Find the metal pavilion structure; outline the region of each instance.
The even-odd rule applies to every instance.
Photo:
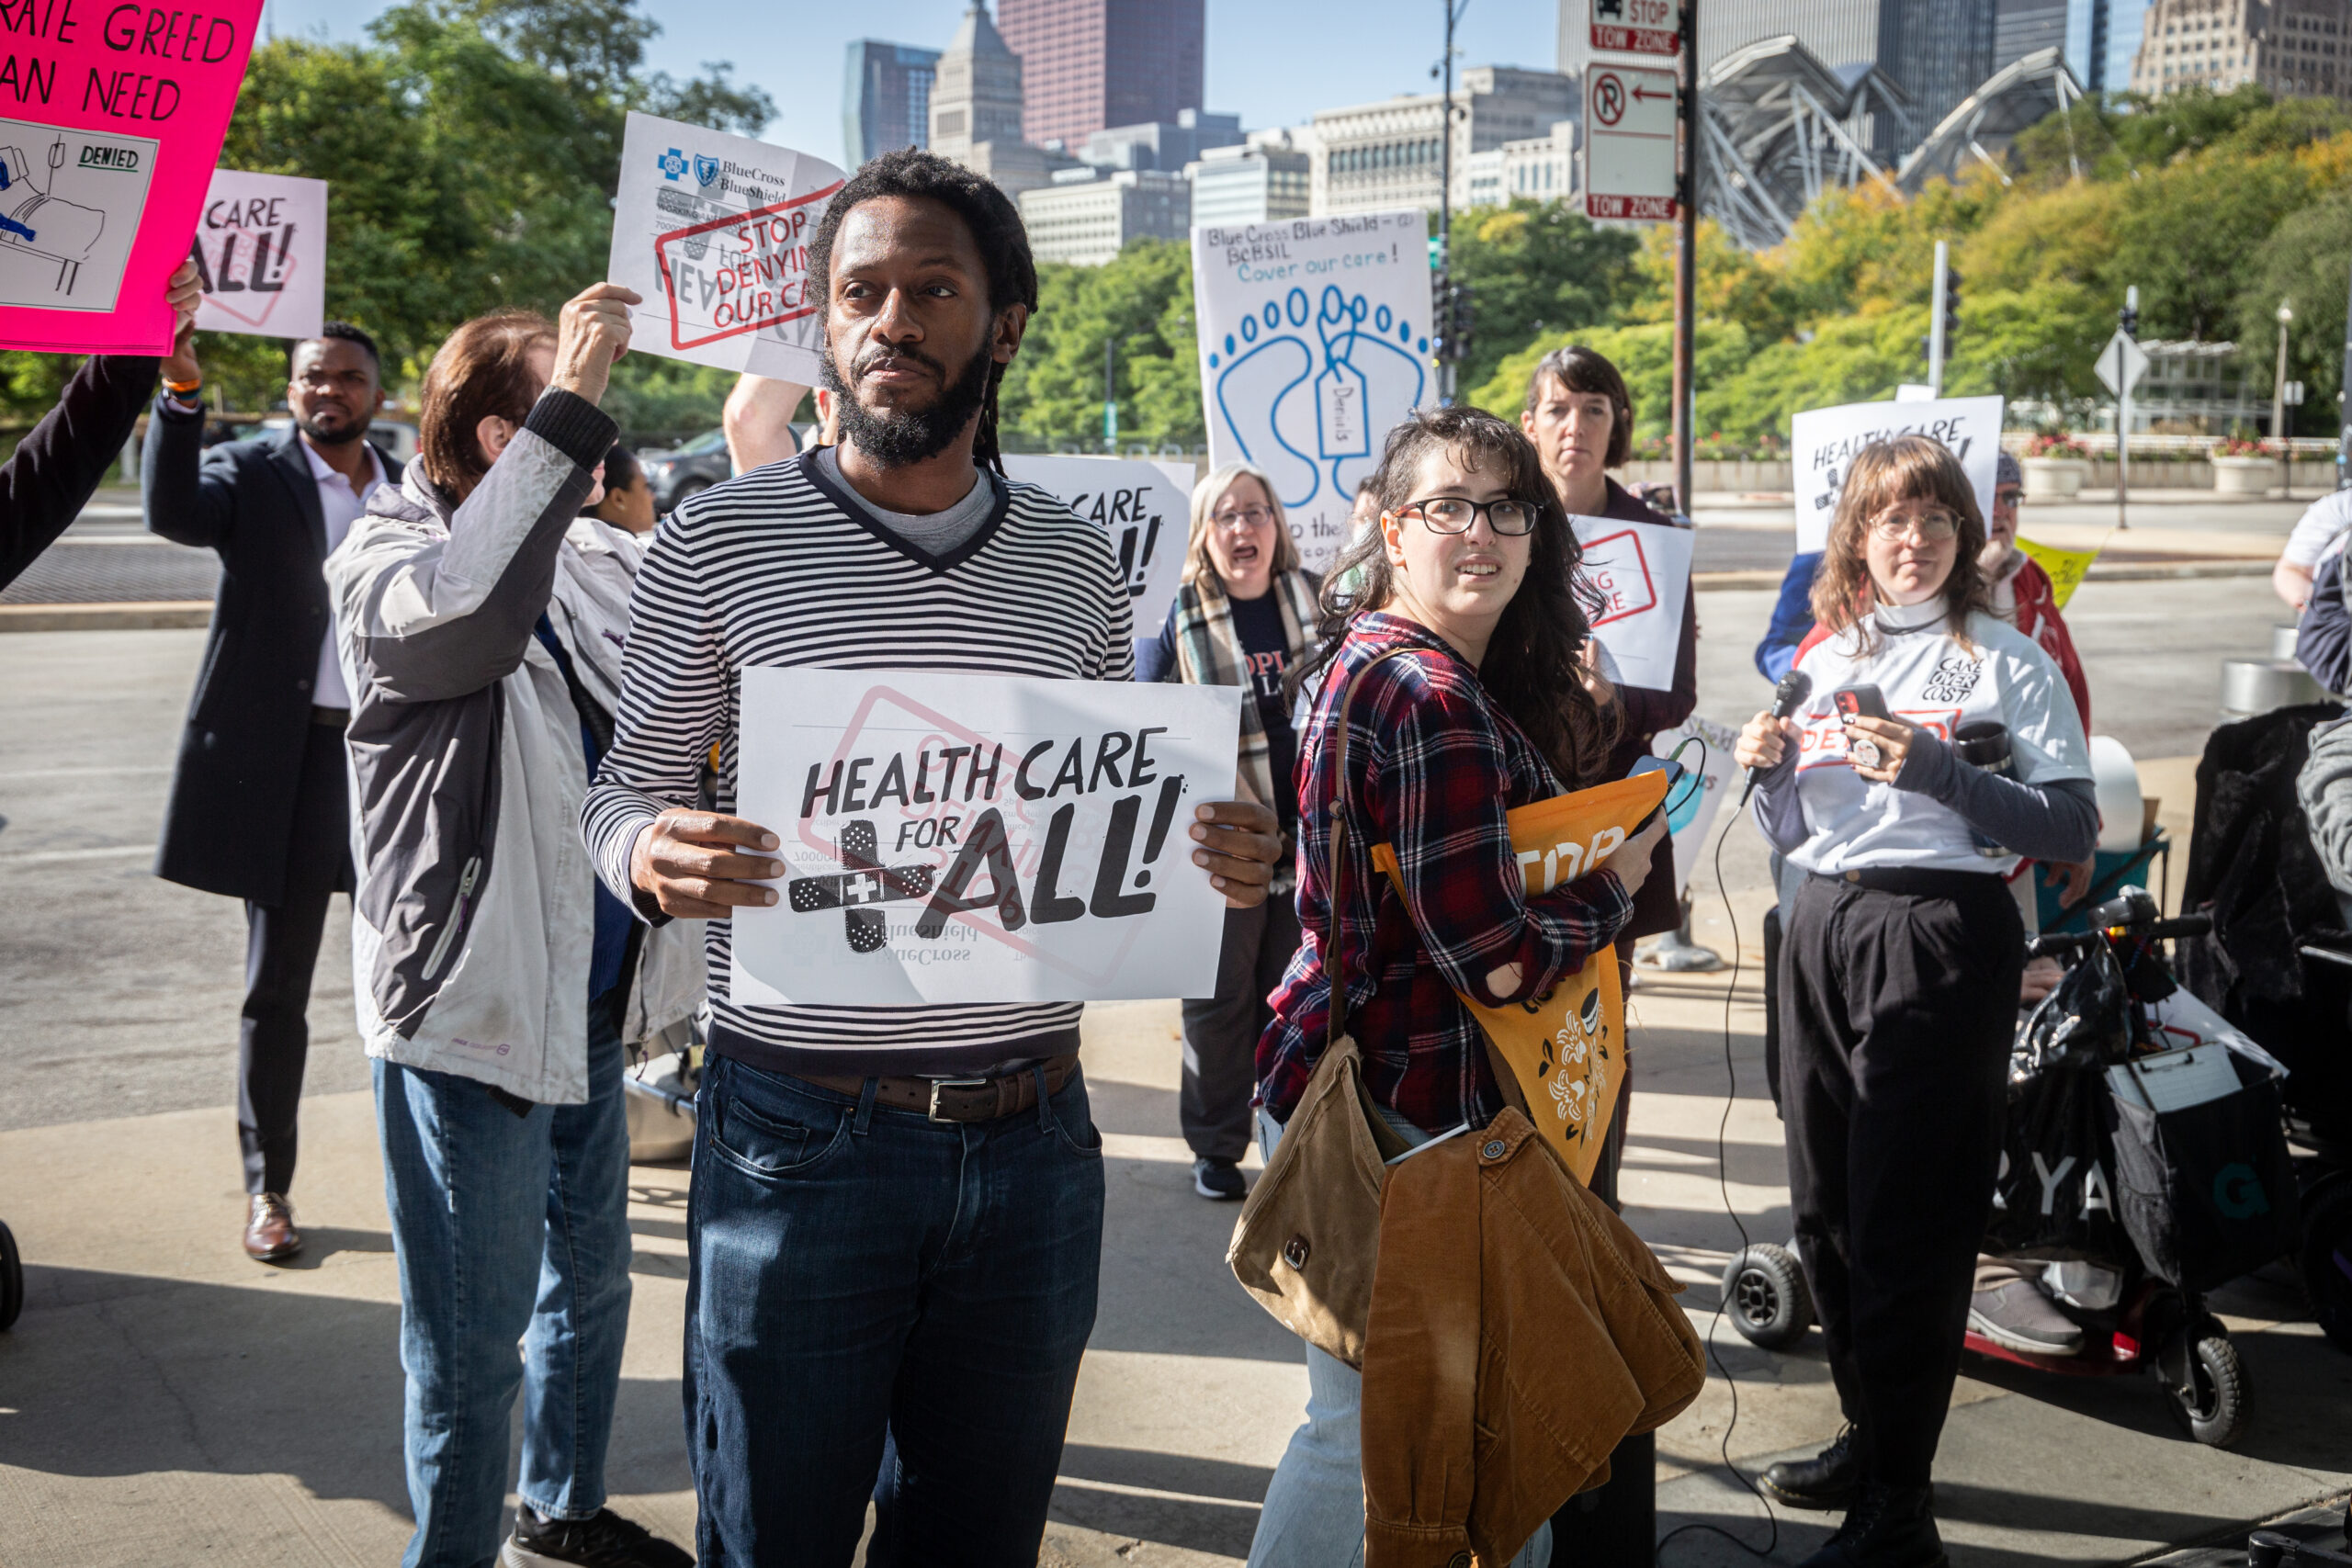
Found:
[[[1910,96],[1888,75],[1872,66],[1829,67],[1791,33],[1750,42],[1721,58],[1700,80],[1701,136],[1700,209],[1721,223],[1733,242],[1747,249],[1766,249],[1786,240],[1796,219],[1825,190],[1878,183],[1892,194],[1915,195],[1929,178],[1953,178],[1973,160],[2001,170],[2000,156],[2019,130],[2084,96],[2054,48],[2035,51],[2001,69],[1924,135]]]

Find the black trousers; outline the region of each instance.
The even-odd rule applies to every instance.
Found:
[[[1846,1418],[1858,1427],[1863,1461],[1871,1477],[1897,1487],[1927,1484],[1957,1372],[1975,1258],[1990,1212],[2002,1138],[2006,1077],[2023,964],[2021,916],[1999,878],[1983,874],[1951,897],[1918,897],[1868,890],[1842,881],[1807,877],[1786,915],[1780,1003],[1781,1077],[1794,1226]]]
[[[277,906],[246,903],[248,931],[246,985],[240,1030],[239,1130],[247,1192],[286,1194],[291,1186],[297,1155],[297,1120],[308,1046],[307,1008],[328,906],[334,893],[351,891],[348,788],[342,729],[334,725],[315,722],[309,727],[293,815],[285,889]]]
[[[1196,1156],[1238,1162],[1252,1142],[1251,1100],[1256,1086],[1255,1050],[1272,1016],[1268,1000],[1302,942],[1294,895],[1274,895],[1255,908],[1227,908],[1215,998],[1182,1002],[1182,1057],[1179,1109],[1182,1135]]]

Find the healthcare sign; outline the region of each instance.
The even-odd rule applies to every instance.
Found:
[[[85,0],[16,0],[0,7],[7,45],[0,53],[0,349],[162,355],[170,350],[175,321],[164,298],[167,278],[184,262],[237,96],[263,0],[232,0],[202,12],[134,4],[96,6]]]
[[[818,382],[823,310],[808,294],[808,244],[827,202],[843,181],[841,170],[814,157],[732,134],[631,111],[627,120],[607,278],[639,293],[631,347],[673,358],[808,385]]]
[[[1202,385],[1211,466],[1247,461],[1270,476],[1306,569],[1323,572],[1346,542],[1356,485],[1376,468],[1387,431],[1435,395],[1430,341],[1432,296],[1427,260],[1428,219],[1419,209],[1191,231]]]
[[[1990,517],[2005,400],[1996,396],[1924,400],[1862,403],[1798,412],[1792,422],[1792,449],[1796,498],[1796,550],[1800,554],[1825,550],[1830,525],[1852,460],[1865,446],[1903,434],[1927,435],[1953,452],[1967,475],[1983,515]]]
[[[1114,559],[1130,598],[1136,637],[1155,637],[1178,593],[1189,535],[1192,465],[1102,457],[1009,455],[1003,459],[1008,479],[1038,486],[1108,533]]]
[[[1583,552],[1579,576],[1602,602],[1592,618],[1592,631],[1611,657],[1621,684],[1665,692],[1672,689],[1695,544],[1694,532],[1668,525],[1577,515],[1570,520]]]
[[[776,906],[740,909],[733,919],[730,993],[735,1002],[892,1005],[1212,996],[1224,926],[1224,899],[1191,859],[1195,807],[1234,795],[1241,688],[797,668],[750,668],[741,672],[740,813],[777,831],[786,872]]]
[[[193,250],[204,291],[195,321],[198,331],[295,338],[317,337],[324,323],[327,183],[317,179],[215,169],[198,225]]]

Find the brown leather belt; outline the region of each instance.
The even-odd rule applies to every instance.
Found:
[[[314,705],[311,707],[311,723],[342,729],[347,728],[349,714],[348,707],[334,707]]]
[[[992,1076],[960,1078],[888,1077],[876,1079],[876,1103],[896,1109],[924,1112],[933,1122],[963,1123],[984,1122],[1033,1111],[1037,1104],[1037,1072],[1034,1066]],[[795,1074],[791,1077],[844,1097],[860,1098],[868,1080],[859,1077]],[[1077,1069],[1079,1059],[1075,1053],[1046,1059],[1042,1065],[1047,1096],[1057,1093]]]

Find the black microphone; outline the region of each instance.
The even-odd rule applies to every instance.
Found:
[[[1813,685],[1810,676],[1792,667],[1777,684],[1770,715],[1777,721],[1788,718],[1809,695]],[[1745,808],[1761,775],[1758,769],[1752,767],[1747,771],[1746,783],[1738,806]]]

